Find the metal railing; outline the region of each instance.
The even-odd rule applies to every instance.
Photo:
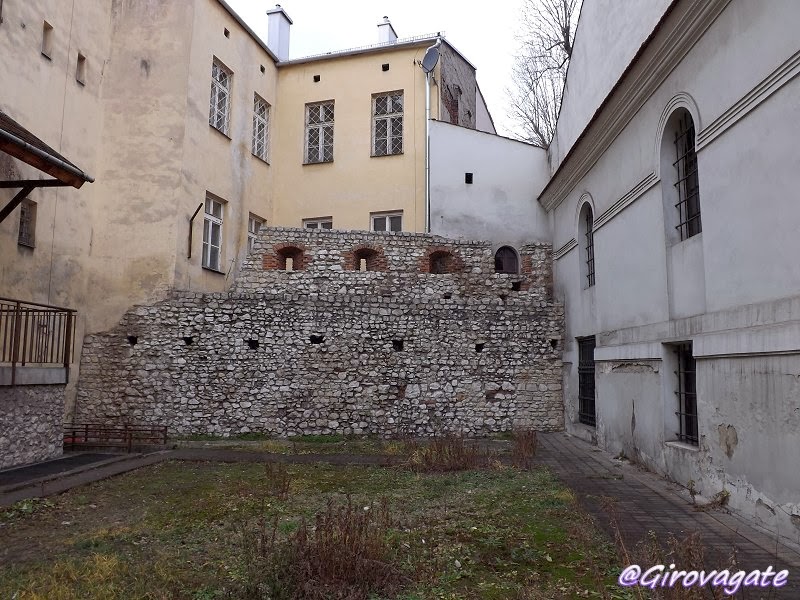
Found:
[[[74,353],[74,344],[76,320],[76,311],[72,309],[9,299],[0,297],[0,365],[11,365],[11,385],[16,385],[16,372],[18,366],[63,366],[66,371],[65,376],[68,380],[70,366]]]
[[[113,426],[101,424],[81,423],[64,424],[64,449],[72,450],[84,447],[106,447],[123,449],[130,453],[136,448],[155,445],[166,446],[168,439],[168,426],[162,426],[150,427],[129,425]]]

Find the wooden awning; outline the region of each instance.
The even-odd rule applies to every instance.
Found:
[[[86,182],[90,183],[95,180],[4,113],[0,111],[0,151],[13,157],[53,177],[53,179],[11,180],[0,180],[0,189],[19,188],[20,190],[0,211],[0,223],[37,187],[57,187],[62,186],[79,188]]]

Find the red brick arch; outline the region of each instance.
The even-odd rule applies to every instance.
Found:
[[[311,257],[303,244],[284,243],[273,246],[273,252],[263,255],[263,268],[266,270],[286,270],[287,259],[291,258],[293,263],[293,271],[306,270],[312,261]]]
[[[418,270],[422,273],[431,273],[435,274],[454,273],[462,272],[464,268],[464,263],[460,256],[449,247],[441,246],[434,246],[427,249],[420,261]]]
[[[360,245],[351,251],[343,253],[344,265],[345,270],[360,271],[360,263],[362,259],[366,260],[366,267],[367,271],[388,271],[388,262],[382,247],[377,245]]]

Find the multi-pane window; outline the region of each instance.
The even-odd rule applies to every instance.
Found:
[[[696,362],[692,352],[692,343],[688,342],[676,346],[677,364],[678,368],[676,373],[678,380],[676,394],[678,401],[678,409],[676,413],[679,425],[678,440],[694,445],[698,445],[698,426],[696,380]]]
[[[221,270],[221,250],[223,215],[223,203],[207,196],[205,203],[204,229],[203,236],[203,251],[202,266],[208,268],[216,270]]]
[[[333,162],[334,128],[334,101],[306,105],[306,163],[312,163]]]
[[[593,237],[593,214],[591,209],[588,206],[584,216],[585,220],[585,234],[586,267],[587,287],[591,287],[595,285],[595,263]]]
[[[267,162],[269,137],[269,113],[270,105],[256,93],[254,99],[253,127],[252,154],[261,159]]]
[[[403,153],[403,91],[378,95],[373,98],[373,156],[382,156]]]
[[[251,215],[248,219],[248,252],[252,252],[253,247],[257,238],[259,232],[264,223],[263,220],[258,218]]]
[[[332,217],[324,217],[326,218],[308,219],[303,220],[303,224],[304,228],[311,229],[332,229]]]
[[[688,111],[684,111],[679,119],[675,135],[675,143],[677,159],[673,164],[677,172],[677,180],[675,186],[678,192],[678,201],[676,205],[678,212],[678,223],[676,227],[680,233],[680,239],[684,240],[700,233],[702,229],[700,213],[697,159],[695,148],[695,131],[692,118]]]
[[[230,117],[230,101],[231,93],[232,73],[223,65],[218,60],[214,59],[212,66],[212,74],[210,103],[209,124],[226,135],[229,135]]]
[[[595,385],[595,367],[594,352],[596,344],[596,340],[594,336],[578,338],[578,366],[579,388],[578,392],[579,400],[579,422],[590,426],[596,426]]]
[[[20,206],[20,214],[18,236],[18,244],[32,248],[35,247],[36,210],[36,203],[28,199],[24,199]]]
[[[398,232],[402,230],[402,212],[395,213],[371,214],[372,231],[385,231]]]

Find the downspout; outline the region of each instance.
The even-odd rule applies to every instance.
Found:
[[[431,229],[431,212],[430,189],[430,124],[431,120],[430,113],[431,108],[430,95],[430,81],[433,70],[426,74],[426,177],[425,208],[425,233],[430,233]],[[426,52],[434,48],[438,48],[442,42],[441,38],[438,38],[435,44],[428,48]]]

